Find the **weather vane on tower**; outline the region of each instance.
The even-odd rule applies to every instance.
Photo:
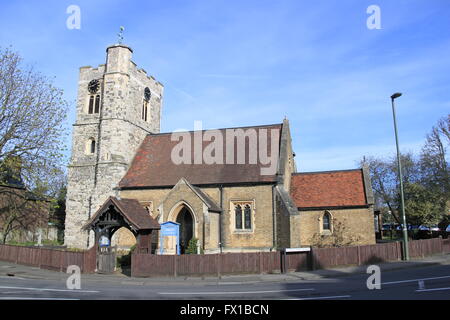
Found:
[[[121,44],[122,44],[123,39],[123,35],[124,27],[122,26],[120,26],[120,32],[116,35],[118,35],[118,43]]]

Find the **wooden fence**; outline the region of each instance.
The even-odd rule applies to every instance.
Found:
[[[219,275],[225,274],[276,273],[284,271],[302,271],[350,265],[362,265],[401,260],[402,254],[402,246],[401,241],[381,244],[333,248],[312,248],[310,252],[294,252],[286,254],[286,262],[282,263],[283,255],[279,251],[269,252],[243,253],[234,253],[199,255],[156,255],[141,253],[132,254],[131,268],[132,276],[144,277],[153,276]],[[69,265],[78,265],[83,273],[95,273],[97,256],[95,247],[89,250],[78,252],[63,250],[6,245],[0,245],[0,260],[52,270],[65,272]],[[410,258],[417,258],[437,254],[450,254],[450,239],[435,238],[431,239],[409,241]],[[282,270],[282,265],[286,265],[286,270]]]
[[[95,272],[96,266],[96,251],[95,247],[85,251],[77,252],[62,250],[22,246],[0,245],[0,260],[46,269],[65,272],[69,265],[78,265],[83,273],[90,273]]]
[[[140,253],[133,254],[131,264],[131,275],[139,277],[162,276],[211,275],[254,273],[276,273],[284,271],[302,271],[320,269],[342,266],[375,264],[380,262],[397,261],[402,260],[402,242],[393,242],[380,244],[359,246],[328,248],[312,248],[310,252],[294,252],[286,254],[286,270],[281,270],[283,256],[282,252],[238,253],[212,254],[202,255],[155,255]],[[444,253],[450,253],[450,239],[433,239],[409,241],[410,258],[415,258]]]
[[[386,261],[397,261],[402,259],[401,251],[402,251],[400,242],[391,242],[393,243],[388,243],[372,245],[359,246],[328,248],[312,248],[312,269],[320,269],[338,266],[353,265],[358,265],[373,264]]]
[[[138,253],[132,254],[131,269],[132,276],[144,277],[153,276],[172,276],[195,275],[211,275],[232,274],[255,273],[267,273],[280,272],[280,255],[278,251],[272,252],[242,253],[211,254],[201,255],[157,255]]]
[[[442,241],[442,245],[443,253],[450,253],[450,238],[449,238],[447,239],[446,239]]]
[[[398,261],[402,259],[402,252],[403,250],[401,241],[381,244],[349,247],[327,248],[313,248],[312,253],[312,269],[317,269],[349,265],[360,265],[373,264],[390,261]],[[437,254],[450,253],[450,239],[433,238],[435,239],[418,240],[408,241],[409,254],[411,258],[418,258]]]

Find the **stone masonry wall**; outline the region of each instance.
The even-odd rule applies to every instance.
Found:
[[[123,45],[114,45],[107,49],[106,63],[95,68],[81,67],[78,86],[77,117],[73,128],[72,145],[72,154],[69,167],[65,242],[67,246],[72,247],[85,248],[94,244],[88,238],[87,232],[82,232],[81,228],[110,195],[117,195],[116,186],[127,170],[134,156],[137,149],[147,134],[160,132],[161,109],[163,86],[152,77],[148,76],[144,70],[138,69],[135,63],[131,61],[132,50]],[[101,107],[99,114],[88,114],[89,95],[88,84],[93,79],[99,80],[100,84]],[[149,115],[146,122],[142,118],[142,106],[144,102],[144,90],[146,86],[151,90],[151,95],[148,108]],[[90,138],[94,139],[96,143],[96,150],[94,154],[86,153],[87,143]]]
[[[351,243],[351,245],[362,245],[375,244],[375,239],[373,207],[367,208],[346,209],[332,210],[327,210],[332,215],[332,233],[339,232],[342,237],[342,242],[347,243]],[[299,216],[291,216],[291,229],[298,229],[300,237],[296,239],[298,242],[290,245],[295,246],[300,245],[304,246],[315,245],[313,240],[316,234],[324,234],[323,240],[323,244],[329,244],[327,238],[332,239],[327,233],[321,230],[322,222],[322,217],[326,210],[315,210],[313,211],[299,211]],[[337,230],[338,223],[342,223],[340,230]]]
[[[273,247],[272,198],[272,185],[257,185],[255,186],[236,186],[223,188],[223,201],[224,209],[222,221],[224,221],[223,230],[224,245],[223,252],[230,252],[259,251],[261,250],[268,251]],[[198,239],[203,240],[203,217],[205,216],[207,220],[205,227],[205,252],[217,252],[219,239],[219,223],[220,215],[215,213],[210,212],[205,215],[205,209],[201,200],[186,187],[185,188],[177,187],[174,193],[169,189],[125,190],[120,191],[121,198],[131,198],[143,202],[153,201],[153,218],[160,217],[159,222],[171,221],[175,221],[177,210],[173,208],[182,201],[187,202],[195,212],[196,219],[197,223],[194,229],[195,235]],[[239,232],[234,230],[233,212],[231,206],[232,200],[247,201],[254,201],[255,207],[252,224],[253,228],[250,232]],[[201,189],[206,194],[220,206],[220,189],[216,187],[206,187]],[[172,216],[168,215],[172,210]],[[157,210],[161,207],[162,212]]]

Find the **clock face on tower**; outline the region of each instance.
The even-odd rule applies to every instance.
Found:
[[[89,82],[88,87],[89,92],[93,94],[97,92],[99,88],[100,84],[98,80],[93,80]]]
[[[151,92],[149,88],[147,86],[144,90],[144,98],[147,102],[149,101],[151,96]]]

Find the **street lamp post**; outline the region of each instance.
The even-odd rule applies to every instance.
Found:
[[[396,143],[397,155],[397,159],[398,171],[400,183],[400,189],[401,203],[403,231],[403,260],[409,260],[409,256],[408,235],[407,228],[405,211],[404,206],[404,199],[403,182],[402,169],[401,164],[399,147],[396,120],[396,116],[395,109],[394,100],[402,95],[401,93],[394,93],[391,97],[394,125]]]

